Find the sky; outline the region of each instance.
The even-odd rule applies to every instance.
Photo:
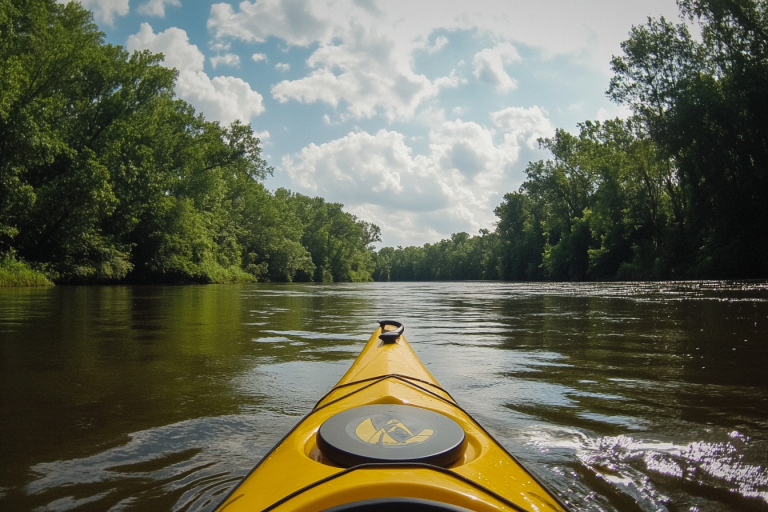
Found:
[[[549,157],[538,147],[537,138],[553,136],[556,127],[576,133],[578,122],[628,116],[628,111],[604,96],[611,76],[610,62],[633,25],[644,24],[648,16],[679,20],[675,0],[415,0],[260,0],[231,3],[202,0],[80,0],[90,10],[109,43],[122,45],[130,51],[147,49],[165,55],[163,65],[178,69],[176,93],[210,120],[228,124],[237,119],[250,124],[261,140],[264,158],[275,170],[265,183],[272,191],[278,187],[344,204],[345,210],[381,228],[381,246],[424,245],[463,231],[476,235],[480,229],[495,229],[494,210],[507,192],[516,191],[525,179],[527,163]]]

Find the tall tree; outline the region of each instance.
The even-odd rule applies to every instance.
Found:
[[[615,77],[608,92],[609,96],[632,107],[644,120],[652,136],[674,170],[674,179],[680,193],[676,195],[669,186],[673,209],[685,249],[686,275],[704,277],[756,277],[768,274],[768,264],[764,256],[768,248],[768,233],[758,227],[768,222],[768,207],[764,198],[768,192],[768,106],[765,101],[768,79],[768,19],[765,0],[681,0],[679,4],[683,13],[702,27],[702,44],[694,43],[684,26],[650,20],[645,27],[635,27],[624,45],[625,56],[614,60]]]

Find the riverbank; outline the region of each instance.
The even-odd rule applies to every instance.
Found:
[[[0,259],[0,287],[27,287],[56,286],[54,280],[45,273],[35,269],[25,262],[10,258]],[[208,269],[211,271],[198,275],[189,276],[179,275],[172,275],[151,284],[241,284],[257,282],[254,276],[236,268],[218,268]],[[91,280],[84,278],[78,281],[65,281],[58,284],[85,284],[90,285],[97,284],[122,284],[126,285],[139,284],[148,284],[144,282],[137,282],[129,279],[125,280]]]
[[[27,263],[17,260],[9,255],[0,260],[0,287],[5,287],[54,286],[54,284],[44,273],[30,267]]]

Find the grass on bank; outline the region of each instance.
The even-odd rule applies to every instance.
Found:
[[[215,264],[209,265],[202,265],[201,269],[205,275],[201,282],[207,282],[213,284],[227,284],[248,283],[255,282],[256,278],[251,274],[244,271],[237,266],[225,267]]]
[[[5,255],[0,258],[0,287],[50,286],[55,284],[43,273],[33,269],[25,262],[16,260],[14,256]]]
[[[215,263],[210,263],[197,266],[184,276],[174,276],[158,282],[210,284],[221,284],[252,283],[258,280],[256,276],[243,270],[237,266],[224,267]],[[51,286],[55,285],[46,273],[36,270],[24,261],[19,261],[14,254],[0,255],[0,287],[24,287]],[[66,284],[102,284],[117,283],[121,279],[105,280],[88,279],[88,275],[66,282]]]

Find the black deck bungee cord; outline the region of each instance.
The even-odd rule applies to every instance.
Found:
[[[338,385],[336,386],[327,393],[316,403],[315,407],[319,406],[318,405],[335,391],[339,389],[357,384],[388,377],[399,377],[420,382],[433,387],[441,391],[450,397],[455,403],[455,400],[450,393],[438,385],[422,379],[400,374],[387,374],[373,377],[372,377]]]

